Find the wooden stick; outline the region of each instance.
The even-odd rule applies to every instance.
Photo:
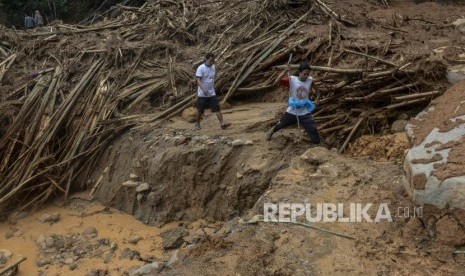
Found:
[[[408,100],[413,99],[420,98],[428,96],[434,96],[438,94],[442,94],[443,92],[436,90],[434,91],[426,92],[413,94],[402,96],[393,97],[395,98],[393,99],[397,101],[404,100]]]
[[[358,52],[346,49],[344,49],[344,52],[346,52],[362,56],[370,58],[374,60],[376,60],[388,65],[398,68],[400,66],[396,64],[395,64],[380,58],[365,54],[365,53]]]
[[[18,266],[18,265],[28,259],[26,258],[28,257],[21,257],[21,258],[17,260],[11,264],[5,267],[0,270],[0,275],[4,274],[5,273]]]
[[[367,72],[372,72],[372,70],[368,69],[352,69],[334,68],[310,65],[310,69],[313,71],[318,71],[334,73],[355,74],[359,74]],[[288,67],[287,65],[279,65],[274,67],[275,68],[282,70]],[[292,69],[298,69],[300,65],[298,64],[292,64],[288,66]]]
[[[357,130],[361,124],[365,119],[365,115],[363,114],[361,114],[359,119],[347,137],[345,141],[338,151],[340,153],[342,153],[343,152]]]

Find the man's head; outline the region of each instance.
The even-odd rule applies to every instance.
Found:
[[[35,14],[39,14],[41,13],[37,10],[36,9]]]
[[[306,79],[308,78],[310,73],[310,69],[311,69],[309,64],[307,63],[301,63],[298,70],[299,78],[302,81],[308,80]]]
[[[213,53],[209,52],[205,55],[205,61],[206,65],[210,67],[211,66],[214,64],[215,60],[215,55]]]

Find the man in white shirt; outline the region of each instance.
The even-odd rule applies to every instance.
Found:
[[[225,123],[222,116],[214,88],[215,68],[214,61],[215,63],[215,58],[214,54],[209,52],[205,57],[205,62],[198,67],[196,73],[196,79],[198,87],[197,90],[198,101],[197,110],[198,108],[197,122],[195,126],[196,129],[200,129],[200,120],[204,113],[205,107],[208,105],[213,113],[215,113],[221,125],[221,129],[225,129],[231,125],[230,123]]]
[[[296,123],[302,126],[310,137],[313,144],[318,146],[320,143],[320,139],[315,122],[313,120],[311,113],[314,109],[314,104],[309,98],[309,94],[313,82],[313,78],[309,76],[310,70],[310,66],[305,63],[300,65],[298,72],[298,76],[289,76],[276,81],[280,81],[282,86],[288,87],[290,89],[289,106],[286,111],[282,116],[279,122],[267,132],[266,139],[270,140],[274,132],[280,130]]]

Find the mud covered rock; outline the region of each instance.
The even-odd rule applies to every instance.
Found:
[[[175,249],[180,247],[183,243],[184,242],[183,237],[187,236],[188,232],[183,228],[179,227],[176,228],[165,232],[160,235],[163,240],[163,247],[165,250],[170,249]]]
[[[182,118],[188,122],[193,123],[191,122],[196,122],[197,118],[198,111],[197,110],[195,107],[190,107],[186,109],[182,112]]]

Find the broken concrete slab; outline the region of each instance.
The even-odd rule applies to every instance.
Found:
[[[411,148],[404,159],[404,186],[414,202],[422,205],[429,204],[442,209],[447,207],[465,209],[465,163],[463,157],[463,149],[465,138],[465,80],[450,88],[446,93],[434,100],[429,108],[420,114],[405,127]]]

